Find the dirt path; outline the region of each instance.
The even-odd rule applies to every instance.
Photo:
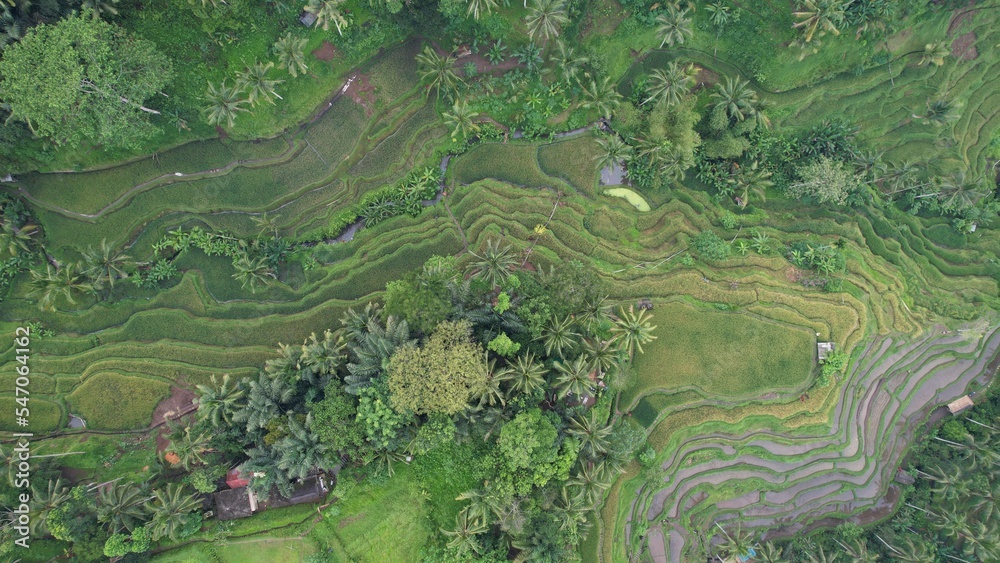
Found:
[[[741,522],[744,528],[781,528],[770,535],[785,537],[802,532],[811,521],[810,528],[840,520],[823,520],[828,513],[847,513],[867,522],[889,515],[896,497],[889,487],[907,446],[935,408],[964,394],[971,382],[989,375],[988,365],[1000,349],[1000,328],[980,340],[967,340],[936,327],[928,336],[912,341],[896,336],[870,341],[861,359],[848,374],[831,415],[830,431],[826,434],[785,435],[763,430],[750,430],[739,434],[715,433],[686,440],[662,465],[671,477],[669,483],[654,494],[648,510],[638,518],[663,519],[664,534],[649,534],[648,546],[655,562],[683,561],[684,547],[692,540],[691,529],[709,530],[715,522]],[[749,478],[774,485],[720,500],[712,505],[706,504],[704,490],[715,490]]]

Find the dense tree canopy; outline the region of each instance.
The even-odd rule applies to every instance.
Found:
[[[467,322],[441,322],[423,347],[405,347],[397,350],[389,365],[388,378],[394,408],[410,410],[419,414],[439,412],[453,414],[465,409],[471,395],[483,387],[486,381],[485,357],[482,349],[472,342],[470,335],[471,325]]]
[[[152,42],[133,37],[114,24],[86,16],[72,16],[51,25],[40,25],[30,30],[21,41],[6,49],[0,64],[0,96],[10,107],[12,118],[25,122],[34,133],[58,144],[78,145],[87,142],[109,146],[134,147],[156,131],[148,117],[159,112],[144,106],[144,102],[170,81],[173,72],[169,60],[157,50]]]

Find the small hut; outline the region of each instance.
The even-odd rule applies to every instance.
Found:
[[[317,15],[311,12],[303,11],[299,19],[300,23],[306,27],[310,27],[314,25],[317,19]]]
[[[833,342],[817,342],[817,352],[818,360],[821,362],[825,361],[829,354],[835,350],[835,346]]]
[[[900,468],[898,468],[894,478],[895,481],[901,484],[907,485],[911,485],[915,483],[916,479],[911,475],[907,473]]]
[[[218,492],[213,495],[215,503],[215,512],[218,519],[223,521],[246,518],[252,515],[258,509],[256,497],[247,487],[241,487],[236,489],[229,489]]]
[[[952,415],[956,415],[974,406],[974,404],[969,395],[966,395],[948,404],[947,408]]]
[[[655,307],[650,299],[641,299],[637,305],[639,310],[651,310]]]

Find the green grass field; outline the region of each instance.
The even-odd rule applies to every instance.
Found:
[[[708,397],[753,397],[767,392],[794,389],[807,383],[813,367],[815,352],[815,335],[806,329],[784,325],[743,313],[713,311],[679,302],[657,304],[653,317],[659,329],[657,339],[644,347],[646,352],[638,356],[636,363],[638,377],[633,386],[621,395],[623,404],[631,404],[635,398],[655,389],[673,391],[693,387]]]
[[[169,395],[170,384],[149,378],[102,372],[91,376],[72,393],[67,397],[71,410],[85,419],[89,427],[96,429],[110,430],[138,428],[149,424],[153,410],[158,403]]]
[[[340,515],[333,518],[326,518],[314,527],[308,537],[316,541],[324,550],[332,549],[333,560],[338,562],[361,561],[371,562],[392,561],[418,561],[420,549],[427,543],[434,531],[428,520],[426,501],[412,469],[404,464],[398,464],[395,475],[383,483],[375,484],[365,482],[351,490],[346,500],[338,503]]]

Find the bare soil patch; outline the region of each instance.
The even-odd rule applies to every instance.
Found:
[[[375,91],[375,87],[371,84],[369,75],[361,74],[357,74],[352,80],[345,93],[357,104],[363,107],[366,116],[372,116],[376,100]]]
[[[177,387],[171,387],[171,395],[159,403],[153,412],[151,428],[157,429],[156,440],[156,450],[158,454],[163,452],[170,443],[167,437],[168,427],[165,422],[169,420],[174,420],[197,409],[193,402],[197,395],[194,391]]]
[[[186,414],[196,408],[193,402],[197,395],[194,391],[177,387],[171,387],[171,395],[167,398],[160,402],[154,410],[152,417],[152,428],[161,425],[166,421],[174,419],[181,415]]]
[[[335,46],[325,39],[319,48],[312,51],[313,56],[319,60],[325,62],[333,60],[337,56],[338,52]]]
[[[699,67],[696,77],[696,83],[695,90],[710,87],[720,82],[720,75],[712,70],[703,67]]]
[[[947,30],[947,35],[953,35],[961,25],[971,20],[978,9],[974,8],[975,0],[970,0],[968,5],[964,8],[956,9],[953,13],[952,19]]]
[[[977,38],[974,32],[970,32],[960,36],[953,41],[951,47],[951,55],[958,60],[974,60],[979,56],[975,44]]]

